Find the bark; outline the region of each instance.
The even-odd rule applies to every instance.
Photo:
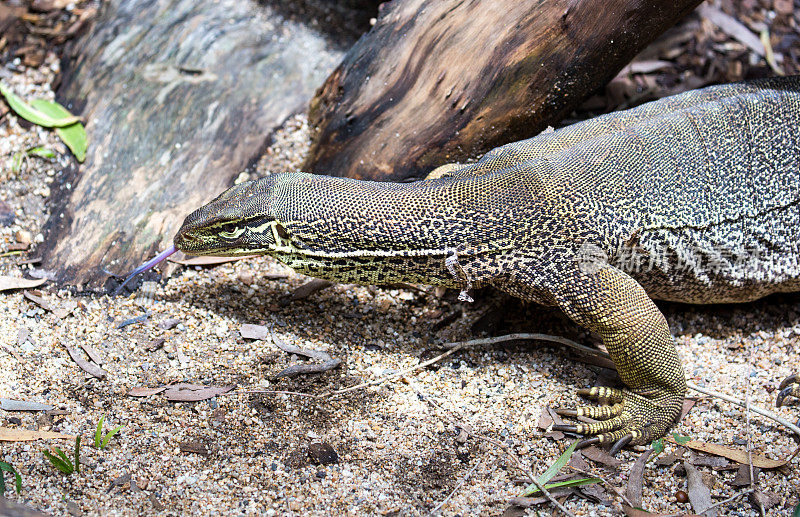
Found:
[[[289,116],[305,108],[314,91],[342,57],[323,36],[299,22],[287,19],[273,8],[251,1],[225,0],[204,3],[191,0],[111,0],[91,30],[73,47],[74,62],[69,66],[59,91],[60,100],[85,119],[89,140],[87,161],[77,169],[62,172],[53,194],[43,253],[45,269],[52,271],[56,280],[99,288],[111,274],[121,276],[170,243],[184,216],[231,185],[233,179],[264,151],[271,132]]]
[[[311,102],[310,123],[317,128],[305,168],[312,172],[366,179],[395,180],[423,177],[430,169],[445,163],[476,157],[499,145],[533,136],[569,113],[587,95],[613,77],[636,53],[699,4],[701,0],[532,0],[508,2],[489,0],[397,0],[383,5],[377,25],[352,48]]]
[[[0,495],[0,516],[7,517],[47,517],[45,514],[21,505],[5,498],[1,493]]]

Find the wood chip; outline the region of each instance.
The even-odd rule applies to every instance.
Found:
[[[92,362],[85,360],[79,352],[73,348],[65,345],[66,348],[70,356],[81,369],[93,376],[101,379],[107,377],[107,372],[96,364]]]
[[[19,289],[26,289],[36,287],[41,285],[48,280],[44,278],[36,279],[29,279],[7,276],[0,276],[0,291]]]
[[[240,333],[243,339],[248,339],[263,340],[268,338],[271,334],[270,329],[267,327],[262,325],[248,324],[243,324],[240,329]]]
[[[717,444],[712,444],[691,440],[687,442],[679,445],[695,450],[718,456],[722,456],[736,462],[746,464],[748,463],[748,455],[746,451],[741,450]],[[753,465],[765,469],[772,469],[781,467],[787,464],[788,459],[776,460],[767,457],[761,454],[752,453]],[[678,445],[671,436],[667,436],[665,441]]]
[[[7,411],[48,411],[53,409],[54,406],[30,401],[22,401],[0,398],[0,409]]]
[[[42,439],[75,439],[75,436],[66,434],[48,431],[33,431],[25,429],[21,429],[4,427],[0,427],[0,441],[7,441],[11,442],[24,441],[30,441]]]

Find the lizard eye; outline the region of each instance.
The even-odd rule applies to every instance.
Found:
[[[229,224],[222,225],[218,233],[220,237],[231,239],[236,239],[244,232],[244,228],[239,229],[236,223],[227,223]]]

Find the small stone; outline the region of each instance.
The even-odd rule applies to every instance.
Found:
[[[311,461],[317,464],[327,465],[337,463],[339,459],[338,455],[330,444],[323,442],[309,444],[308,451]]]
[[[18,230],[15,234],[15,239],[19,244],[30,245],[33,240],[32,234],[25,230]]]
[[[219,325],[215,327],[214,332],[217,337],[222,338],[226,337],[228,335],[229,331],[228,325],[224,322]]]

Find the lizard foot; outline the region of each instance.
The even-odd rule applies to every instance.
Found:
[[[556,430],[593,436],[579,443],[579,447],[595,444],[614,443],[611,453],[615,453],[628,444],[636,445],[648,443],[663,436],[672,425],[681,410],[682,398],[678,395],[656,390],[633,390],[602,387],[594,387],[589,389],[578,390],[578,394],[595,401],[600,405],[588,405],[580,406],[573,410],[557,409],[558,414],[572,418],[587,417],[597,420],[596,422],[568,425],[552,426]]]
[[[800,377],[797,375],[790,375],[783,380],[779,386],[779,393],[776,399],[776,407],[780,407],[784,404],[786,397],[791,397],[800,398]]]

